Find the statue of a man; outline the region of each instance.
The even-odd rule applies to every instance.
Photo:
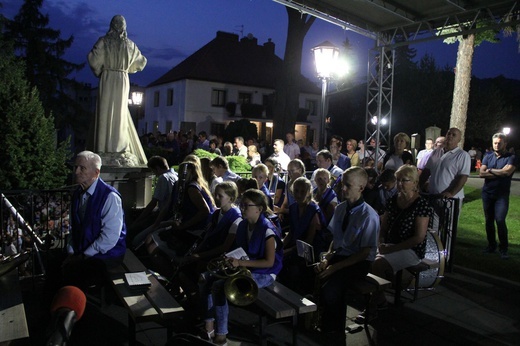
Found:
[[[143,70],[147,61],[133,41],[127,38],[125,17],[117,15],[112,18],[109,30],[105,36],[100,37],[88,55],[88,62],[94,74],[100,79],[95,121],[91,129],[89,149],[99,154],[108,165],[125,166],[135,166],[146,165],[146,158],[128,108],[128,101],[130,86],[128,73],[134,73]]]

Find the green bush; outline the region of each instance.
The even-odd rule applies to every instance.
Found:
[[[230,169],[234,172],[247,172],[251,171],[251,167],[248,162],[247,159],[242,156],[226,156],[225,158],[228,160]]]
[[[225,156],[229,164],[230,170],[236,173],[245,172],[251,172],[251,167],[248,162],[247,159],[241,156]],[[205,150],[201,149],[197,149],[193,151],[193,154],[200,158],[204,158],[206,157],[212,159],[218,156],[217,154],[211,153]]]
[[[203,149],[197,149],[193,151],[193,154],[200,158],[208,158],[212,160],[214,158],[218,156],[217,154],[213,153],[211,153]]]

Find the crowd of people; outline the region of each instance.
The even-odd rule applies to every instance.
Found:
[[[404,133],[395,134],[392,148],[385,153],[361,142],[333,135],[327,149],[309,148],[295,141],[292,133],[287,134],[287,141],[275,139],[269,156],[255,143],[236,137],[231,145],[234,154],[250,158],[251,178],[242,177],[231,171],[225,155],[231,149],[200,132],[195,147],[223,154],[211,159],[198,157],[192,154],[185,155],[176,173],[165,155],[150,157],[148,165],[158,178],[152,200],[131,224],[126,225],[120,193],[100,178],[101,158],[88,150],[77,155],[73,171],[79,185],[71,200],[70,237],[62,267],[62,282],[84,288],[99,282],[110,266],[121,263],[126,247],[145,257],[153,270],[168,278],[166,285],[198,317],[203,320],[202,335],[214,344],[225,345],[228,332],[229,311],[225,280],[208,270],[208,263],[216,258],[229,270],[246,267],[258,288],[269,286],[275,279],[304,296],[309,295],[319,303],[321,316],[319,330],[332,344],[343,344],[346,313],[345,291],[355,282],[370,272],[393,281],[396,271],[419,263],[425,255],[426,235],[433,222],[435,212],[425,194],[463,200],[463,187],[470,173],[471,155],[459,148],[462,132],[452,127],[444,137],[426,141],[426,152],[420,152],[416,160],[409,150],[410,138]],[[515,157],[506,151],[506,136],[497,133],[492,140],[494,154],[483,157],[480,175],[487,180],[483,191],[488,245],[484,251],[490,253],[499,248],[502,258],[507,259],[507,228],[505,224],[507,198],[497,197],[508,191],[516,164]],[[376,317],[377,310],[388,305],[383,293],[372,298],[371,315],[359,314],[359,323]],[[312,249],[313,264],[298,250],[302,246]],[[498,226],[499,244],[495,240],[495,222]],[[240,255],[232,256],[238,248]]]

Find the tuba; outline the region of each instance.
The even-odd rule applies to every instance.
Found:
[[[252,304],[256,299],[258,295],[258,286],[252,277],[251,272],[245,267],[234,268],[225,257],[217,257],[208,262],[207,269],[212,275],[222,279],[226,279],[224,286],[224,290],[227,300],[236,306],[246,306]]]

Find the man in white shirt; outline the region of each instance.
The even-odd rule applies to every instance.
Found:
[[[287,171],[287,169],[288,165],[291,160],[289,156],[284,152],[284,141],[280,139],[276,139],[273,145],[273,149],[274,153],[270,156],[276,159],[280,166],[283,171]]]
[[[234,138],[234,147],[236,148],[236,152],[235,155],[238,156],[242,156],[246,158],[246,160],[248,156],[247,153],[247,148],[244,144],[244,140],[243,137],[239,136]]]
[[[418,154],[416,160],[416,165],[419,170],[423,170],[426,163],[428,160],[429,156],[433,151],[433,139],[431,138],[427,138],[425,144],[425,149],[421,150]]]
[[[446,198],[457,198],[462,201],[464,197],[463,187],[467,180],[470,173],[470,157],[468,153],[461,149],[458,145],[461,139],[462,135],[460,130],[456,128],[452,128],[448,130],[445,140],[444,148],[438,148],[433,151],[428,160],[421,176],[421,183],[425,183],[429,176],[429,181],[428,192],[431,194],[439,194]]]
[[[294,138],[294,134],[290,132],[289,131],[286,135],[287,142],[284,147],[283,149],[284,151],[290,158],[292,160],[296,158],[300,158],[300,149],[299,145],[295,142]]]

